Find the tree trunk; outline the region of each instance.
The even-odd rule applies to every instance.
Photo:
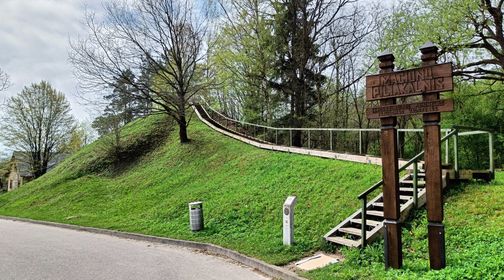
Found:
[[[185,111],[186,105],[186,98],[185,100],[186,93],[182,92],[178,94],[179,101],[178,99],[178,115],[177,122],[179,126],[179,137],[180,143],[188,143],[191,141],[188,137],[187,129],[186,110]]]
[[[178,121],[179,129],[179,135],[180,143],[189,143],[190,141],[189,137],[188,139],[187,128],[187,122],[185,118],[185,116],[184,116]]]

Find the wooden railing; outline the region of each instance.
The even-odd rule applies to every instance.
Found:
[[[300,131],[306,140],[303,144],[303,148],[336,151],[347,153],[363,155],[364,154],[378,156],[379,146],[377,146],[376,155],[371,152],[365,144],[365,138],[377,145],[379,145],[379,128],[306,128],[284,127],[275,127],[247,122],[233,119],[214,109],[203,99],[200,102],[205,108],[210,117],[216,122],[230,130],[240,133],[259,140],[271,143],[276,145],[293,146],[293,132]],[[348,137],[353,140],[346,145],[335,140],[337,134],[352,134],[356,137]],[[398,143],[400,143],[400,133],[410,133],[423,134],[423,129],[398,129],[397,132]],[[442,132],[448,133],[450,129],[441,129]],[[326,141],[319,141],[321,137]],[[319,143],[314,144],[317,140]],[[325,142],[323,145],[320,142]]]
[[[445,142],[445,164],[449,164],[449,139],[453,137],[453,167],[456,177],[459,171],[458,144],[458,140],[460,136],[488,134],[489,143],[489,172],[493,175],[495,171],[494,160],[494,151],[493,146],[494,136],[491,131],[476,128],[460,126],[456,126],[451,129],[446,129],[446,135],[441,140],[441,144]],[[366,228],[366,222],[368,195],[376,190],[383,185],[383,180],[381,180],[360,194],[357,198],[362,201],[361,224],[361,249],[366,246],[367,233]],[[413,166],[413,201],[415,208],[418,206],[418,164],[421,160],[424,154],[423,150],[399,168],[398,172],[401,172],[407,169],[411,166]],[[461,130],[469,130],[471,131],[461,132]]]

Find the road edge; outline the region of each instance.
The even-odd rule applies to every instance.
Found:
[[[105,229],[67,224],[52,222],[0,215],[0,219],[13,221],[24,222],[67,229],[92,233],[112,236],[124,239],[129,239],[176,246],[204,251],[216,255],[225,257],[235,261],[241,264],[257,270],[264,274],[273,278],[288,280],[307,280],[293,272],[277,266],[269,264],[257,259],[249,257],[237,252],[217,245],[206,243],[202,243],[194,241],[181,240],[155,236]]]

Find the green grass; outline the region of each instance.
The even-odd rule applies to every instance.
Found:
[[[193,121],[188,130],[193,141],[189,144],[179,144],[176,131],[169,133],[157,148],[143,156],[129,167],[116,170],[107,154],[104,139],[86,147],[44,176],[11,193],[0,195],[0,214],[104,228],[213,243],[227,247],[274,264],[285,264],[323,248],[322,236],[359,207],[360,203],[356,196],[380,179],[380,167],[284,153],[261,150],[216,133],[198,121]],[[126,150],[143,148],[143,139],[150,139],[152,134],[159,138],[169,126],[161,117],[151,117],[137,122],[125,128],[123,135]],[[288,195],[297,195],[295,230],[296,245],[289,247],[282,246],[282,205]],[[204,205],[205,231],[192,234],[188,225],[188,201],[202,200]]]
[[[343,263],[324,268],[305,275],[311,279],[477,279],[504,279],[504,173],[499,171],[495,182],[488,184],[475,182],[451,188],[446,196],[445,209],[447,268],[440,271],[432,271],[428,269],[427,222],[425,210],[418,211],[406,224],[402,234],[403,240],[404,266],[402,270],[384,270],[383,257],[383,242],[376,243],[363,250],[344,250],[346,259]]]
[[[131,151],[133,156],[124,158],[118,163],[110,158],[105,138],[86,147],[44,176],[13,192],[0,195],[0,215],[16,216],[206,242],[217,244],[275,264],[282,265],[318,250],[331,249],[322,242],[322,235],[361,206],[356,196],[380,179],[380,168],[375,166],[260,150],[216,133],[197,120],[192,123],[189,130],[193,142],[183,145],[178,143],[177,134],[170,123],[160,116],[140,120],[126,127],[123,132],[123,151]],[[404,256],[404,269],[385,271],[383,267],[383,241],[368,246],[365,250],[342,249],[345,261],[304,275],[310,279],[498,279],[504,274],[504,173],[499,172],[495,182],[488,184],[475,182],[451,188],[446,196],[445,217],[447,248],[447,269],[432,272],[428,268],[427,223],[425,210],[417,211],[403,228]],[[287,195],[297,195],[295,230],[296,245],[289,247],[282,246],[282,205]],[[188,227],[188,201],[203,200],[206,229],[193,234]],[[144,151],[140,158],[138,151]]]

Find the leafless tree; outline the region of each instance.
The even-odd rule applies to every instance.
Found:
[[[465,78],[495,81],[504,81],[504,24],[503,26],[504,19],[503,0],[478,0],[478,10],[471,11],[467,16],[468,27],[474,31],[474,37],[469,42],[465,42],[459,45],[445,47],[441,52],[455,52],[462,49],[471,49],[486,55],[482,56],[475,56],[476,58],[467,63],[458,65],[455,74]]]
[[[119,77],[136,89],[131,93],[133,97],[153,104],[153,112],[163,112],[174,118],[179,126],[180,143],[189,142],[187,127],[189,122],[186,111],[193,96],[207,89],[211,84],[204,75],[204,45],[203,40],[206,33],[206,25],[204,20],[194,12],[193,2],[189,0],[115,0],[105,5],[105,19],[99,23],[93,14],[86,14],[86,20],[90,33],[88,37],[71,43],[72,49],[70,59],[76,69],[76,73],[84,89],[94,89],[98,86],[105,87],[112,87]],[[132,78],[122,76],[128,68],[136,75]],[[149,73],[149,79],[140,78],[145,73]]]
[[[10,82],[9,77],[6,72],[4,72],[0,67],[0,91],[2,91],[6,89],[10,86]]]
[[[53,158],[59,154],[67,142],[75,126],[75,122],[73,118],[70,114],[70,106],[63,93],[56,91],[49,83],[42,81],[43,82],[26,87],[16,96],[11,97],[8,101],[6,107],[6,113],[2,121],[2,136],[11,147],[28,153],[34,176],[38,177],[46,173],[48,165]]]

